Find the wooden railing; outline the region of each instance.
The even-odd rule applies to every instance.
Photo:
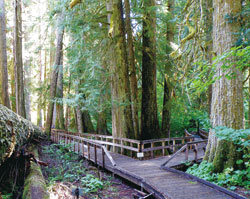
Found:
[[[195,141],[189,142],[187,143],[183,146],[177,151],[165,162],[161,165],[163,167],[173,159],[179,154],[184,151],[185,151],[185,161],[188,161],[189,152],[192,145],[194,147],[193,151],[194,151],[195,156],[194,160],[197,161],[198,159],[198,145],[202,143],[206,143],[208,141],[206,140],[198,140],[200,141]],[[203,147],[203,149],[205,153],[205,149]]]
[[[186,141],[191,141],[195,138],[192,137],[170,138],[155,139],[147,140],[143,140],[143,141],[125,138],[117,138],[112,136],[95,134],[84,133],[78,134],[80,133],[76,133],[68,132],[63,130],[59,130],[53,129],[52,134],[57,132],[62,133],[69,135],[75,136],[79,136],[79,137],[91,140],[95,140],[95,143],[105,146],[108,151],[116,152],[119,153],[129,155],[132,157],[140,158],[141,159],[144,157],[150,158],[154,158],[155,155],[162,155],[162,156],[166,155],[166,150],[170,149],[170,150],[174,152],[184,145]]]
[[[101,159],[102,167],[105,168],[105,154],[110,162],[111,162],[112,166],[116,166],[116,164],[112,157],[104,145],[98,143],[92,140],[73,135],[70,134],[57,131],[53,131],[51,135],[51,140],[57,143],[59,143],[63,141],[64,144],[72,144],[72,150],[77,153],[82,153],[83,157],[88,157],[86,158],[90,160],[92,158],[94,163],[97,164],[98,158],[98,148],[101,152]],[[91,149],[92,146],[92,151]],[[86,151],[86,156],[85,154]]]

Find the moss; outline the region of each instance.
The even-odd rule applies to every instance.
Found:
[[[34,199],[38,197],[42,199],[49,199],[49,195],[47,191],[46,190],[46,185],[41,171],[40,166],[33,162],[31,162],[29,173],[25,180],[23,195],[23,198],[28,199]],[[37,158],[38,154],[38,153],[36,149],[32,151]]]
[[[217,144],[217,146],[215,154],[213,161],[214,168],[214,172],[222,172],[225,167],[225,163],[227,159],[227,155],[229,148],[228,142],[224,140],[219,140]]]

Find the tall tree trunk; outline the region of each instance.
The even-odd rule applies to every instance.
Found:
[[[24,77],[22,53],[22,4],[21,0],[14,0],[14,7],[15,11],[14,18],[14,56],[15,70],[16,90],[16,109],[18,114],[25,118],[26,118],[25,104],[24,89]]]
[[[205,7],[204,11],[205,29],[205,33],[207,46],[206,51],[206,61],[209,61],[207,62],[212,63],[212,54],[213,48],[212,39],[212,35],[213,19],[212,21],[213,15],[211,14],[213,14],[212,10],[213,6],[213,0],[205,0],[204,3],[204,7]],[[212,94],[212,85],[210,85],[207,92],[208,100],[208,111],[210,117],[211,112]]]
[[[58,129],[65,129],[64,120],[64,115],[63,104],[62,102],[60,103],[56,103],[56,116],[55,127]],[[61,63],[59,67],[59,70],[57,84],[57,88],[56,97],[62,100],[63,98],[63,59],[62,57],[61,59]],[[61,56],[63,57],[63,55]]]
[[[230,79],[226,78],[226,72],[222,68],[223,63],[218,63],[216,77],[222,77],[213,84],[212,104],[211,111],[211,122],[213,127],[220,126],[224,126],[235,129],[239,129],[243,128],[243,73],[233,65],[230,71],[236,73],[235,77]],[[235,33],[240,31],[240,24],[237,19],[230,22],[224,17],[227,15],[235,16],[241,12],[241,0],[214,0],[213,3],[214,10],[213,17],[213,50],[219,57],[226,51],[231,49],[235,44],[237,40],[237,37]],[[209,136],[209,140],[204,159],[214,163],[213,164],[217,173],[228,167],[235,167],[237,154],[235,145],[226,141],[218,140],[215,135],[215,131],[211,130]],[[234,62],[233,58],[229,58],[231,62]]]
[[[31,88],[30,86],[31,82],[31,73],[32,75],[31,68],[31,60],[29,59],[30,60],[26,60],[24,66],[26,67],[24,68],[25,74],[24,84],[25,88],[25,105],[26,119],[31,121],[31,98],[30,100],[31,90],[30,92]]]
[[[162,134],[163,134],[165,138],[166,136],[170,138],[170,128],[171,110],[171,106],[170,104],[171,100],[171,96],[172,88],[171,84],[169,80],[171,75],[172,67],[172,61],[169,56],[172,51],[171,45],[170,42],[174,42],[174,36],[175,24],[173,24],[173,14],[174,2],[173,0],[169,0],[167,5],[169,14],[167,25],[167,36],[166,34],[167,43],[166,54],[168,55],[168,59],[166,62],[166,73],[164,81],[164,95],[163,102],[162,121]]]
[[[2,82],[1,81],[2,91],[2,101],[5,106],[9,108],[10,108],[10,102],[8,88],[8,77],[7,62],[7,58],[6,39],[6,27],[5,8],[5,4],[4,0],[0,0],[0,52],[1,76],[2,74],[1,78]]]
[[[115,137],[124,137],[133,138],[134,136],[133,123],[132,118],[130,88],[129,84],[128,71],[128,65],[126,48],[126,44],[124,28],[123,9],[122,4],[122,0],[113,0],[112,6],[113,10],[111,20],[112,27],[111,25],[110,30],[111,35],[112,33],[113,51],[113,59],[111,68],[112,79],[111,83],[112,103],[112,135]]]
[[[39,52],[39,64],[38,62],[39,66],[39,89],[40,89],[38,94],[38,98],[37,113],[37,125],[41,127],[42,125],[42,89],[41,91],[42,83],[42,72],[43,68],[41,58],[41,52]]]
[[[249,73],[248,86],[248,107],[249,105],[248,110],[248,128],[250,128],[250,67],[249,69]]]
[[[79,133],[83,133],[84,131],[83,121],[83,117],[82,112],[79,106],[77,106],[77,108],[75,110],[76,114],[74,115],[76,115],[76,119],[77,127]]]
[[[143,55],[142,60],[142,95],[141,118],[141,139],[150,139],[154,137],[159,137],[159,127],[157,115],[157,110],[156,77],[156,12],[154,8],[155,4],[155,0],[144,0],[144,6],[143,29],[143,42],[142,51]]]
[[[131,95],[131,106],[132,110],[133,124],[135,136],[136,139],[139,139],[139,130],[138,111],[138,93],[137,82],[136,71],[135,62],[134,47],[132,31],[131,25],[130,12],[130,4],[129,0],[125,0],[125,5],[126,21],[125,19],[127,38],[128,56],[129,72],[129,76]]]
[[[47,80],[47,51],[45,51],[45,55],[44,59],[45,57],[44,66],[44,81],[46,84]],[[43,97],[43,108],[42,106],[43,112],[43,118],[44,116],[43,121],[46,121],[46,109],[47,99],[46,95],[44,96]],[[47,84],[44,85],[47,86]]]
[[[65,129],[68,131],[70,124],[70,108],[69,104],[66,105],[66,109],[65,124]],[[68,86],[67,96],[69,96],[71,88],[71,74],[68,68],[69,77]]]
[[[50,134],[52,124],[54,107],[54,101],[53,101],[56,96],[57,80],[58,78],[59,66],[61,62],[62,54],[63,38],[64,32],[64,28],[60,27],[60,25],[59,25],[64,18],[63,15],[60,15],[58,20],[57,35],[56,53],[55,62],[51,78],[50,91],[50,100],[48,108],[46,121],[46,125],[45,129],[46,133]]]
[[[98,111],[97,127],[96,132],[99,134],[106,135],[108,134],[107,121],[107,109],[105,105],[105,102],[108,101],[109,98],[108,93],[108,89],[107,87],[106,89],[107,85],[102,92],[101,90],[100,100],[99,98],[99,104],[101,107],[100,106],[101,111],[99,113]]]
[[[11,92],[10,96],[11,102],[12,111],[16,112],[16,98],[15,83],[15,71],[14,62],[14,58],[11,63],[10,70],[9,69],[10,75],[10,80]]]
[[[41,127],[42,125],[42,118],[43,120],[42,115],[42,89],[41,91],[42,85],[42,76],[43,72],[42,57],[42,43],[41,38],[42,40],[41,29],[41,14],[39,10],[39,31],[38,29],[39,33],[39,56],[38,60],[39,70],[39,89],[38,98],[37,102],[38,100],[37,111],[37,125]]]
[[[86,110],[84,111],[82,111],[83,126],[84,132],[93,133],[94,131],[94,127],[91,120],[91,117],[88,111]]]

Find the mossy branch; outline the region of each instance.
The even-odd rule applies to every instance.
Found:
[[[72,0],[69,5],[71,9],[78,4],[81,3],[81,0]]]

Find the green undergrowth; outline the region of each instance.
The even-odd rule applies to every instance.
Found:
[[[56,163],[52,166],[45,168],[46,176],[47,174],[48,185],[49,189],[57,182],[65,182],[70,183],[81,188],[84,194],[97,192],[98,190],[103,189],[104,186],[108,184],[107,180],[104,182],[92,174],[88,173],[87,169],[88,168],[84,167],[83,160],[79,158],[79,155],[69,149],[73,147],[69,144],[65,144],[61,143],[59,144],[54,144],[47,146],[43,146],[43,153],[50,156]]]
[[[239,130],[235,130],[230,128],[224,127],[215,128],[217,138],[221,140],[226,140],[234,143],[237,148],[237,151],[242,155],[240,159],[236,160],[236,168],[226,168],[223,172],[219,173],[214,173],[214,167],[212,163],[206,161],[202,161],[201,165],[195,164],[188,168],[186,172],[190,174],[224,187],[229,189],[233,191],[240,187],[246,190],[245,194],[250,195],[250,129],[245,130],[243,129]]]
[[[222,173],[213,173],[213,164],[206,161],[203,161],[200,165],[196,164],[189,168],[186,172],[190,174],[198,177],[207,181],[212,182],[218,185],[223,187],[228,188],[233,191],[236,190],[237,186],[243,187],[248,190],[250,190],[250,163],[248,162],[244,163],[246,164],[246,169],[240,170],[234,170],[233,168],[229,168],[225,169]]]

